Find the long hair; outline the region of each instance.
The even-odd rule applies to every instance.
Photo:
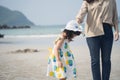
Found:
[[[83,0],[86,1],[89,3],[92,3],[96,0]]]
[[[67,40],[72,41],[72,39],[74,35],[74,34],[78,36],[78,34],[79,36],[81,32],[77,31],[74,31],[65,29],[63,32],[66,33],[65,39],[69,39]]]

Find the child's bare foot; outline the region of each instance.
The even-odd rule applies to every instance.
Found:
[[[66,78],[61,78],[63,79],[59,79],[62,80],[66,80]]]

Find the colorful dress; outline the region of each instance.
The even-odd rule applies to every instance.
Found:
[[[76,67],[73,54],[72,53],[70,49],[68,44],[68,40],[64,40],[64,41],[61,48],[59,50],[60,58],[61,62],[62,60],[63,66],[62,68],[58,67],[58,65],[56,61],[56,58],[54,54],[54,48],[50,50],[50,54],[48,60],[47,77],[48,76],[50,76],[55,77],[59,79],[64,78],[68,78],[66,79],[71,78],[76,78]]]

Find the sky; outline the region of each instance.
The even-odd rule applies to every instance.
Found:
[[[0,5],[1,5],[8,8],[12,10],[17,10],[21,12],[31,21],[35,24],[38,25],[58,25],[65,24],[70,20],[75,19],[75,17],[77,14],[81,6],[83,0],[0,0]],[[118,11],[118,15],[120,15],[120,8],[119,3],[120,5],[120,0],[116,0],[117,4]]]

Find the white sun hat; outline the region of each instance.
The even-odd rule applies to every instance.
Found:
[[[83,29],[81,25],[76,22],[76,20],[72,20],[67,23],[65,28],[64,29],[75,31],[78,31],[83,32]]]

